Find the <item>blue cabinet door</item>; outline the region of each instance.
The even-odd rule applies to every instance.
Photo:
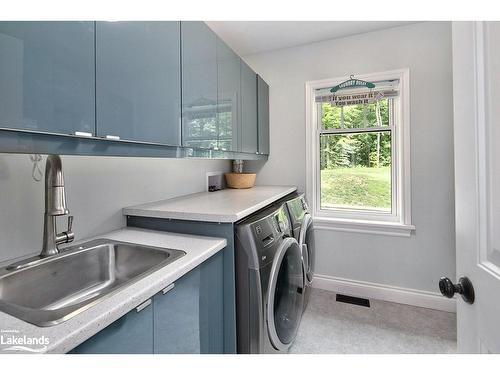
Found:
[[[201,353],[218,354],[224,353],[224,325],[225,321],[224,316],[224,251],[220,251],[200,265],[200,343]],[[225,318],[230,321],[230,316]]]
[[[218,147],[217,114],[217,68],[216,45],[216,35],[208,28],[204,22],[193,21],[191,22],[181,22],[182,83],[182,114],[183,130],[182,137],[184,146],[200,148],[210,148],[214,149]]]
[[[97,132],[100,137],[118,137],[123,140],[151,142],[172,145],[180,145],[180,22],[96,22],[96,88]]]
[[[94,22],[0,22],[0,128],[6,128],[63,134],[74,134],[80,132],[95,134],[95,93],[94,26]]]
[[[239,151],[239,131],[241,120],[239,107],[240,89],[240,58],[219,38],[217,38],[217,58],[218,80],[217,103],[217,123],[218,143],[217,147],[221,150],[235,151]]]
[[[154,352],[166,354],[171,353],[184,354],[207,353],[224,353],[224,313],[223,298],[224,294],[223,271],[223,252],[219,252],[185,275],[163,291],[153,297],[154,311]]]
[[[258,142],[258,150],[259,154],[269,155],[270,151],[270,143],[269,120],[269,87],[267,83],[258,75],[257,82],[258,96],[258,133],[259,137]]]
[[[224,252],[220,251],[147,301],[139,306],[140,312],[135,309],[113,323],[74,349],[69,353],[78,354],[127,354],[138,353],[189,354],[204,353],[221,354],[225,352],[224,309]]]
[[[258,150],[258,134],[257,111],[257,75],[245,62],[241,61],[241,114],[242,118],[241,125],[241,152],[252,153],[256,153]]]
[[[153,353],[153,307],[151,303],[145,307],[143,303],[138,308],[144,307],[140,311],[134,309],[74,349],[69,353],[78,354],[149,354]]]
[[[166,293],[162,292],[158,293],[153,299],[154,311],[154,353],[177,353],[181,354],[188,353],[200,353],[200,268],[198,267],[179,279],[165,290]]]
[[[230,223],[222,223],[200,222],[180,220],[172,220],[132,216],[127,216],[127,226],[162,231],[225,238],[227,242],[227,246],[202,264],[200,300],[200,314],[205,314],[201,324],[201,349],[202,353],[211,352],[220,352],[232,354],[236,353],[236,315],[235,292],[234,225]],[[217,334],[202,334],[209,331],[203,328],[208,326],[212,327]],[[212,348],[204,343],[213,343]],[[222,329],[217,327],[222,323]],[[222,331],[223,337],[219,336]],[[207,340],[208,336],[212,338]]]

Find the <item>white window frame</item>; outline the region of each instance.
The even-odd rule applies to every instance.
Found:
[[[394,187],[392,191],[392,204],[393,212],[387,213],[364,210],[333,209],[321,210],[320,203],[320,171],[319,164],[320,158],[319,131],[317,121],[317,106],[315,100],[315,94],[317,89],[332,87],[344,81],[346,76],[336,78],[306,82],[305,86],[306,108],[306,196],[311,206],[314,225],[314,229],[327,230],[333,230],[401,236],[410,236],[415,227],[411,224],[411,220],[410,121],[409,68],[369,74],[355,75],[359,79],[372,82],[399,79],[399,111],[394,107],[395,126],[392,132],[392,183]]]

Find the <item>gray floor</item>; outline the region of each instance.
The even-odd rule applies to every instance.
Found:
[[[293,354],[308,353],[354,353],[358,354],[369,353],[456,353],[456,314],[376,300],[370,300],[371,308],[336,302],[335,293],[317,289],[313,289],[308,307],[303,316],[296,340],[289,352]]]

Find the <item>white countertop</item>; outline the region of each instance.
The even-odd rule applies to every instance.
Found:
[[[225,247],[227,243],[226,239],[181,234],[139,229],[126,228],[95,237],[166,248],[175,249],[186,251],[186,255],[121,290],[92,307],[65,322],[49,327],[39,327],[25,322],[0,311],[0,331],[14,331],[17,337],[25,335],[28,337],[37,338],[41,336],[48,338],[49,343],[44,351],[48,353],[65,353],[94,335],[102,329],[151,297]],[[0,345],[0,353],[15,353],[1,350],[9,345]]]
[[[296,186],[256,186],[249,189],[226,189],[214,192],[205,192],[187,195],[170,199],[124,208],[123,215],[149,217],[209,222],[233,223],[251,214],[281,198],[297,190]]]

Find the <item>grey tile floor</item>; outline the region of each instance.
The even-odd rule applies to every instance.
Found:
[[[336,293],[313,288],[308,306],[303,316],[296,340],[290,350],[290,354],[298,354],[327,353],[334,354],[353,353],[357,354],[374,353],[456,353],[456,315],[451,313],[370,299],[371,308],[336,302]]]

